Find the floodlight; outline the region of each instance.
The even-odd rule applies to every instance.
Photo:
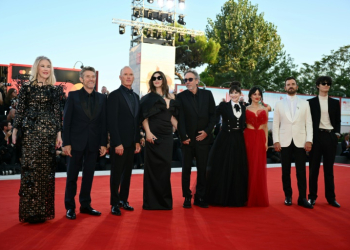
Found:
[[[137,18],[140,18],[140,9],[138,8],[133,8],[133,16]]]
[[[195,43],[196,42],[195,37],[194,35],[190,35],[190,43]]]
[[[179,15],[179,18],[178,23],[182,25],[186,25],[186,22],[184,22],[184,15]]]
[[[174,0],[167,0],[167,7],[170,9],[174,7]]]
[[[153,37],[153,30],[152,29],[148,29],[147,32],[147,36],[148,38]]]
[[[163,38],[162,33],[162,31],[158,30],[157,31],[157,36],[156,34],[157,39],[162,39]]]
[[[136,27],[132,27],[132,32],[133,36],[138,36],[140,34],[139,31],[138,27],[134,26]]]
[[[179,7],[180,9],[184,9],[185,7],[185,0],[179,0]]]
[[[148,3],[152,4],[154,1],[155,0],[147,0]]]
[[[119,28],[119,32],[121,35],[125,33],[125,25],[120,25]]]
[[[166,40],[173,40],[174,39],[173,34],[172,32],[167,31],[166,34]]]
[[[173,18],[171,14],[168,14],[167,18],[166,19],[167,22],[170,23],[174,23],[174,22]]]
[[[159,0],[157,1],[159,6],[162,7],[164,6],[164,0]]]
[[[184,42],[184,34],[182,33],[179,34],[178,42]]]

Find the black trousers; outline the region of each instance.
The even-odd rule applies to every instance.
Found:
[[[122,201],[127,202],[129,194],[130,182],[133,165],[134,159],[134,155],[135,147],[134,146],[125,148],[124,149],[123,155],[119,155],[115,153],[116,152],[112,148],[110,149],[111,163],[110,186],[111,198],[110,205],[115,206],[119,205],[119,202]]]
[[[90,207],[91,201],[91,191],[94,174],[95,167],[98,154],[98,151],[93,152],[89,151],[88,147],[83,151],[76,151],[72,150],[71,153],[72,157],[67,157],[67,177],[65,195],[65,209],[76,209],[75,196],[77,192],[77,181],[80,167],[82,167],[82,180],[80,193],[79,197],[79,201],[82,207]]]
[[[209,151],[209,144],[205,145],[199,144],[196,142],[191,145],[187,145],[183,144],[182,147],[182,153],[183,157],[182,162],[182,185],[183,197],[191,197],[190,182],[191,171],[192,163],[194,157],[196,158],[197,176],[196,197],[202,198],[205,196],[206,182],[206,170]]]
[[[319,131],[318,140],[314,142],[312,149],[310,153],[310,162],[309,187],[310,192],[308,196],[309,199],[317,199],[318,184],[318,180],[319,172],[321,161],[323,155],[323,168],[324,172],[325,192],[325,196],[328,202],[331,202],[335,200],[334,181],[334,173],[333,169],[338,141],[337,136],[332,132]]]
[[[290,177],[291,171],[291,164],[294,155],[295,162],[297,182],[299,192],[299,196],[298,200],[302,200],[302,199],[306,198],[306,165],[305,167],[306,159],[306,153],[304,148],[300,148],[296,147],[292,139],[291,144],[287,147],[282,147],[281,154],[282,173],[282,177],[283,189],[286,197],[292,197],[291,176]]]

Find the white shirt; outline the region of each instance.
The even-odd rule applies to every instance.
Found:
[[[296,95],[293,96],[287,95],[286,101],[287,100],[291,116],[293,118],[294,116],[297,104],[297,99]]]
[[[333,127],[330,121],[328,109],[328,95],[326,96],[318,96],[320,105],[321,112],[321,116],[320,121],[319,128],[324,129],[332,130],[333,128]]]
[[[240,118],[240,117],[242,114],[242,108],[239,103],[238,101],[237,103],[233,102],[231,99],[231,104],[233,111],[233,112],[235,116],[235,117]],[[236,104],[241,108],[239,109],[241,110],[237,111],[236,110],[234,107],[235,103]]]

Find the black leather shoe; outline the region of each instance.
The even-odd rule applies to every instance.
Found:
[[[130,206],[128,202],[126,202],[120,201],[119,206],[119,207],[125,209],[123,210],[134,211],[134,208]]]
[[[98,211],[93,209],[92,207],[80,207],[80,213],[83,213],[96,216],[100,216],[101,214],[102,213]]]
[[[298,205],[301,206],[305,207],[306,208],[313,209],[313,205],[308,202],[306,198],[301,199],[303,200],[298,200]]]
[[[76,219],[76,214],[74,209],[68,209],[66,213],[66,217],[69,219],[73,220]]]
[[[314,206],[316,201],[315,199],[309,199],[308,201],[310,204]]]
[[[112,206],[111,211],[112,214],[115,215],[120,216],[121,214],[121,212],[118,206]]]
[[[194,201],[194,205],[198,206],[202,208],[207,208],[209,207],[207,203],[205,202],[203,198],[196,198]]]
[[[185,199],[183,205],[184,208],[191,208],[192,207],[191,204],[191,198],[193,197],[185,197]]]
[[[330,202],[327,202],[332,206],[339,208],[340,208],[340,204],[335,200],[334,200]]]
[[[286,196],[285,199],[284,204],[288,206],[291,206],[292,204],[292,198],[288,196]]]

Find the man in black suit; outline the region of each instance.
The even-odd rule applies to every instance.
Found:
[[[319,92],[319,95],[308,100],[310,107],[313,125],[313,146],[310,152],[310,159],[309,190],[310,192],[308,196],[310,204],[314,205],[317,198],[318,180],[320,166],[322,155],[323,157],[323,163],[325,186],[325,195],[329,204],[335,207],[340,207],[339,203],[335,200],[334,182],[333,167],[338,143],[338,139],[340,136],[340,104],[338,100],[329,97],[328,93],[332,83],[331,77],[325,76],[320,76],[316,82],[316,86]]]
[[[133,92],[131,87],[134,80],[133,70],[127,66],[121,70],[120,74],[121,86],[116,90],[110,93],[108,100],[107,110],[108,118],[108,128],[110,135],[110,145],[111,167],[110,183],[111,197],[110,205],[112,206],[111,211],[113,215],[121,215],[120,207],[126,210],[132,211],[135,209],[129,205],[128,200],[131,174],[133,165],[134,153],[139,153],[141,148],[140,146],[139,117],[139,96]]]
[[[185,198],[183,206],[185,208],[191,208],[191,200],[192,196],[190,188],[190,179],[192,162],[194,157],[196,158],[197,172],[197,176],[196,195],[193,204],[207,209],[208,205],[204,200],[206,185],[206,170],[210,144],[213,140],[212,133],[215,123],[215,102],[212,93],[207,90],[199,89],[198,84],[200,80],[198,73],[193,70],[188,70],[185,74],[184,79],[187,89],[176,96],[180,104],[180,108],[178,130],[182,143],[183,162],[182,167],[182,185],[183,197]]]
[[[99,211],[94,210],[91,206],[91,190],[96,162],[100,150],[100,157],[106,153],[107,139],[106,110],[106,106],[107,96],[99,93],[94,90],[96,81],[96,73],[94,67],[84,67],[80,73],[80,80],[83,84],[83,88],[77,91],[70,92],[64,110],[63,135],[64,154],[68,156],[67,163],[67,178],[65,196],[65,206],[67,210],[66,217],[69,219],[76,219],[75,208],[75,197],[77,189],[77,181],[79,169],[82,165],[82,174],[83,174],[79,198],[80,204],[80,213],[86,213],[92,215],[102,215]]]

